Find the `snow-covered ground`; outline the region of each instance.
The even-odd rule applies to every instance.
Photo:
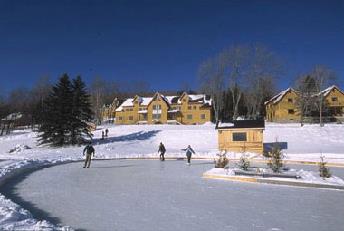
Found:
[[[129,125],[115,126],[111,125],[107,126],[109,130],[109,137],[104,140],[100,140],[102,128],[105,127],[100,127],[94,133],[94,140],[97,158],[117,158],[140,157],[158,157],[157,151],[160,141],[165,144],[167,150],[166,157],[183,157],[186,155],[180,150],[190,144],[196,152],[195,157],[203,157],[214,158],[218,152],[217,145],[217,132],[212,124],[208,125],[193,126],[173,125]],[[325,156],[326,161],[331,162],[339,162],[344,163],[344,125],[331,124],[324,127],[317,125],[306,125],[302,127],[298,124],[281,124],[267,123],[264,133],[264,143],[269,143],[277,141],[287,143],[288,149],[283,150],[288,160],[304,160],[319,161],[321,154]],[[64,159],[68,158],[75,159],[80,159],[81,155],[82,147],[53,148],[37,146],[36,134],[30,130],[15,131],[11,136],[0,137],[0,159]],[[8,153],[17,146],[16,152]],[[25,149],[25,145],[32,149]]]
[[[174,125],[126,125],[120,126],[108,125],[103,127],[99,127],[94,133],[94,139],[96,154],[96,158],[102,159],[115,158],[158,157],[157,151],[159,142],[164,142],[167,150],[166,157],[183,157],[186,155],[180,150],[190,144],[196,152],[195,157],[209,158],[213,160],[218,152],[217,147],[217,132],[214,128],[213,124],[194,126]],[[277,124],[267,123],[264,135],[264,142],[273,142],[276,140],[280,142],[287,142],[289,148],[284,151],[287,160],[319,161],[320,154],[325,156],[325,161],[344,164],[344,125],[331,124],[321,128],[319,125],[306,125],[302,127],[298,124]],[[36,139],[37,134],[29,130],[19,130],[7,136],[0,137],[0,160],[5,160],[0,162],[0,181],[7,175],[17,169],[38,165],[44,165],[59,162],[82,159],[82,153],[83,147],[50,148],[51,147],[38,146]],[[39,222],[30,217],[27,211],[24,212],[17,206],[3,197],[0,197],[0,227],[12,228],[19,224],[23,224],[30,228],[42,225],[41,228],[48,225]],[[109,130],[109,137],[104,140],[100,140],[101,134],[101,129],[105,129],[106,126]],[[240,154],[231,153],[230,156],[240,157]]]
[[[273,182],[277,184],[278,181],[282,185],[285,183],[295,183],[294,186],[299,186],[312,185],[317,187],[324,186],[338,186],[343,189],[344,185],[344,180],[339,177],[335,176],[334,175],[328,178],[324,178],[320,177],[318,171],[307,171],[303,169],[297,170],[291,169],[282,173],[291,175],[299,177],[297,178],[293,178],[271,177],[265,178],[262,176],[254,176],[236,175],[234,171],[241,171],[241,169],[237,168],[226,168],[228,169],[220,168],[213,168],[205,172],[203,176],[218,176],[222,179],[230,178],[234,176],[236,180],[240,181],[241,178],[244,182],[246,179],[264,179],[260,182],[266,183]],[[273,174],[272,169],[264,168],[260,168],[259,171],[261,173],[268,173]]]

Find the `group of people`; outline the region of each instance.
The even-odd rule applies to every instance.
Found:
[[[103,140],[108,137],[108,133],[109,131],[106,127],[105,132],[102,130],[102,136],[101,140]]]
[[[195,152],[191,147],[189,144],[188,147],[184,149],[180,149],[186,152],[187,162],[188,166],[189,165],[191,164],[191,160],[192,154],[195,154]],[[158,153],[160,153],[160,156],[159,157],[161,161],[164,161],[165,160],[165,156],[164,156],[166,152],[166,149],[163,143],[161,142],[160,141],[159,150],[158,148]]]
[[[84,157],[86,153],[86,157],[84,165],[83,169],[84,168],[89,168],[91,163],[92,156],[93,154],[93,158],[95,154],[95,150],[92,144],[88,144],[84,149],[83,151],[83,155]],[[191,160],[192,154],[195,154],[195,152],[191,147],[189,144],[188,147],[182,150],[186,152],[187,162],[188,166],[189,165],[191,164]],[[160,153],[159,157],[161,161],[165,161],[165,157],[166,149],[163,143],[161,141],[159,147],[158,151],[158,155]],[[107,136],[107,131],[106,134]]]

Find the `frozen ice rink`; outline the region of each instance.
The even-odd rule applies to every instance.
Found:
[[[82,230],[189,230],[220,230],[265,231],[269,230],[300,231],[335,231],[342,230],[344,226],[344,191],[326,190],[246,183],[239,183],[215,180],[206,180],[201,178],[203,172],[212,168],[213,164],[208,161],[193,161],[191,166],[186,166],[185,161],[132,160],[105,160],[103,161],[93,161],[90,169],[83,169],[81,162],[56,166],[42,169],[24,177],[19,183],[7,185],[7,195],[25,208],[29,210],[38,218],[48,220]],[[335,173],[339,176],[344,177],[344,169],[335,169]]]

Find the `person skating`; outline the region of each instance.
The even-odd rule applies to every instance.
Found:
[[[105,131],[105,137],[108,137],[108,134],[109,130],[107,128]]]
[[[92,153],[94,158],[95,152],[95,151],[92,145],[90,144],[89,144],[84,148],[83,152],[83,156],[84,156],[86,151],[86,157],[84,165],[83,169],[84,167],[85,169],[87,165],[87,168],[89,168],[91,163],[91,159]]]
[[[101,140],[104,140],[104,135],[105,137],[103,129],[102,131],[102,136]]]
[[[190,165],[191,159],[192,154],[195,154],[195,152],[191,147],[189,144],[188,147],[185,149],[181,149],[184,151],[186,151],[187,160],[187,164]]]
[[[164,155],[166,151],[166,149],[162,142],[160,142],[159,149],[158,150],[158,154],[160,151],[160,156],[159,157],[161,161],[164,161],[165,159]]]

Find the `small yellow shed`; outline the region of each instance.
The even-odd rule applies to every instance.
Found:
[[[263,133],[265,126],[264,120],[236,120],[229,122],[219,122],[216,124],[216,128],[218,131],[218,142],[219,150],[223,151],[236,152],[250,152],[262,154],[263,152]]]

